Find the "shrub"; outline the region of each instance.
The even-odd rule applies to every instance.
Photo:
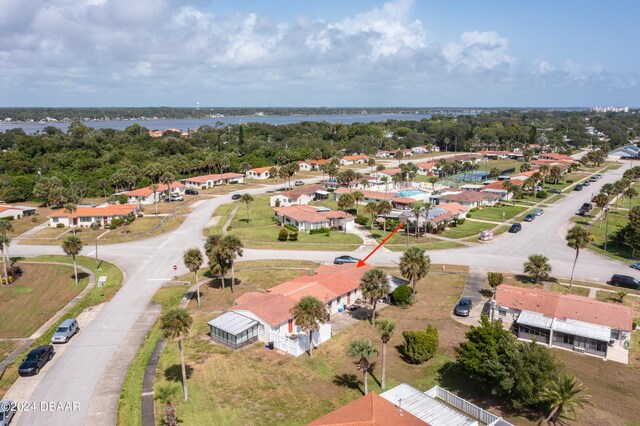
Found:
[[[56,226],[56,228],[63,228],[66,226],[62,223],[58,223]]]
[[[391,299],[392,303],[396,304],[401,306],[410,304],[412,299],[412,292],[411,288],[407,285],[400,285],[393,291],[391,295]]]
[[[488,272],[487,274],[487,278],[490,286],[493,288],[493,287],[497,287],[499,285],[503,282],[504,277],[502,273],[494,272]]]
[[[407,331],[403,332],[404,341],[403,350],[403,354],[408,362],[420,364],[432,358],[436,353],[438,346],[438,332],[436,328],[429,325],[425,331]]]
[[[470,213],[473,209],[468,213],[466,215],[467,219],[468,218],[472,217],[472,214]]]
[[[114,229],[118,227],[124,223],[123,219],[119,218],[115,218],[111,221],[111,225],[115,227],[111,229]]]
[[[289,234],[288,239],[291,241],[297,241],[298,239],[298,232],[292,232],[290,233]]]
[[[281,205],[281,201],[280,199],[276,199],[275,203],[275,207],[280,207]]]
[[[565,181],[567,182],[566,183],[570,184],[574,183],[574,180],[569,179]]]
[[[112,222],[112,224],[111,222],[108,226],[108,227],[110,230],[114,230],[117,229],[118,226]]]
[[[542,190],[541,190],[537,192],[536,197],[537,198],[547,198],[548,194],[546,191]]]
[[[285,228],[290,231],[295,232],[299,231],[298,230],[298,228],[290,224],[284,224],[284,228]]]
[[[137,217],[140,218],[144,217],[143,216],[143,213],[138,213]]]
[[[202,185],[201,188],[201,190],[203,190],[207,189],[207,186],[206,185]]]
[[[128,197],[126,195],[122,194],[118,197],[118,200],[119,204],[126,204],[128,200]]]
[[[228,224],[227,229],[228,232],[232,230],[232,226],[230,224],[229,226]]]
[[[312,229],[308,233],[312,235],[317,234],[325,234],[329,235],[329,234],[331,231],[331,229],[326,227],[322,227],[324,228]],[[297,232],[297,229],[296,230]]]
[[[478,207],[474,207],[470,209],[470,212],[474,212],[480,209]]]
[[[464,224],[465,220],[465,218],[460,218],[457,220],[457,224],[460,225]]]
[[[287,229],[283,228],[279,231],[278,240],[281,241],[287,241],[289,233],[289,232]]]
[[[363,226],[367,226],[369,222],[369,218],[367,216],[361,215],[357,215],[355,222],[356,223]]]

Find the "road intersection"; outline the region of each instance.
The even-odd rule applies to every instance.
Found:
[[[116,421],[120,390],[128,368],[145,335],[159,315],[159,310],[151,302],[151,298],[161,286],[175,276],[188,272],[182,263],[182,255],[186,249],[204,245],[203,229],[218,206],[231,202],[230,195],[216,197],[198,204],[178,229],[172,232],[145,240],[100,246],[100,257],[119,266],[124,272],[123,286],[109,303],[105,304],[89,325],[69,343],[62,354],[55,357],[50,368],[41,375],[40,382],[31,395],[30,402],[79,402],[79,410],[71,412],[57,411],[36,411],[22,413],[17,424],[30,425],[113,425]],[[531,223],[525,223],[519,234],[502,234],[490,243],[456,249],[429,251],[432,263],[461,264],[476,269],[520,273],[528,254],[539,253],[549,256],[555,277],[569,277],[576,252],[565,245],[564,236],[572,224],[569,219],[584,201],[588,201],[591,190],[597,192],[602,184],[620,179],[628,164],[621,168],[605,173],[603,178],[591,186],[589,191],[567,193],[565,197],[547,208],[544,214]],[[577,280],[605,283],[613,273],[623,273],[640,278],[640,272],[632,270],[625,264],[585,250],[580,255],[575,274]],[[242,260],[273,259],[299,259],[329,262],[338,254],[351,254],[358,257],[362,252],[259,250],[245,248]],[[60,247],[54,246],[19,245],[12,248],[12,255],[26,257],[44,254],[61,254]],[[402,253],[379,250],[370,260],[371,264],[389,265],[397,263]],[[263,187],[241,191],[255,196],[271,190],[270,184]],[[94,248],[90,246],[84,249],[83,254],[88,255]],[[11,389],[6,397],[11,400]],[[178,265],[177,273],[172,267]],[[318,179],[307,179],[308,183]]]

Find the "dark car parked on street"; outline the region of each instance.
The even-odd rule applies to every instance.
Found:
[[[240,194],[233,194],[231,197],[232,200],[237,200],[241,198],[243,196]]]
[[[334,259],[334,264],[354,263],[358,263],[359,259],[351,256],[345,255],[341,255],[343,256],[339,256]]]
[[[52,359],[55,352],[52,345],[43,345],[32,350],[23,361],[19,367],[19,375],[22,376],[37,375],[42,367],[50,360]]]
[[[197,190],[193,189],[185,189],[185,194],[188,195],[199,195],[199,192]]]
[[[522,227],[523,226],[519,223],[515,223],[513,224],[512,224],[508,232],[511,233],[516,233],[521,231]]]
[[[631,276],[622,275],[618,274],[614,274],[609,282],[610,285],[615,286],[627,288],[636,290],[640,290],[640,280],[637,279]]]
[[[573,190],[576,191],[581,191],[583,188],[583,186],[579,184],[580,185],[576,185]]]
[[[559,189],[550,189],[548,192],[555,194],[559,194],[563,192]]]
[[[469,316],[472,308],[472,301],[470,298],[466,297],[462,297],[457,304],[454,309],[454,314],[460,316]]]
[[[527,214],[523,220],[527,222],[531,222],[536,219],[534,214]]]

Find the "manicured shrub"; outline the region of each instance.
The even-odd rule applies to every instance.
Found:
[[[537,192],[536,197],[539,198],[547,198],[548,194],[546,191],[542,190],[541,190]]]
[[[465,223],[465,218],[460,218],[457,220],[457,224],[460,225],[461,225]]]
[[[143,216],[143,213],[138,213],[137,217],[140,218],[144,217]]]
[[[298,232],[290,232],[288,238],[291,241],[297,241],[298,239]]]
[[[123,219],[119,218],[115,218],[111,221],[111,225],[115,228],[111,228],[114,229],[118,227],[124,223]]]
[[[56,226],[56,228],[64,228],[65,226],[64,224],[60,223],[59,222]]]
[[[436,328],[429,325],[425,331],[407,331],[403,332],[404,341],[403,348],[403,354],[408,362],[416,364],[420,364],[432,358],[436,353],[438,346],[438,332]]]
[[[284,228],[285,228],[290,231],[295,232],[299,231],[298,230],[298,228],[290,224],[284,224]]]
[[[391,294],[391,299],[392,303],[398,305],[402,306],[410,304],[412,299],[412,292],[411,288],[407,285],[399,285]]]
[[[287,241],[289,235],[289,231],[287,229],[283,228],[279,231],[278,240],[281,241]]]
[[[276,199],[275,203],[275,207],[280,207],[281,205],[281,201],[280,199]]]
[[[108,227],[110,230],[114,230],[118,228],[118,226],[112,222],[112,223],[109,224]]]
[[[324,228],[312,229],[308,233],[312,235],[317,234],[326,234],[328,235],[331,231],[331,229],[326,227],[322,227]]]
[[[228,232],[232,230],[232,226],[230,224],[229,226],[228,224],[227,229]]]
[[[118,197],[118,200],[119,204],[126,204],[128,200],[128,197],[126,195],[122,194]]]
[[[478,207],[474,207],[470,209],[470,212],[474,212],[480,209]]]
[[[363,226],[367,226],[369,222],[369,218],[367,216],[361,215],[357,215],[355,222],[356,223]]]
[[[467,219],[468,218],[472,217],[472,215],[469,211],[466,215]],[[470,210],[473,211],[473,210],[474,209]]]

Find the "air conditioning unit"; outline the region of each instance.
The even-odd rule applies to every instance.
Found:
[[[585,348],[581,347],[576,347],[574,346],[573,350],[576,352],[581,353],[585,353]]]

